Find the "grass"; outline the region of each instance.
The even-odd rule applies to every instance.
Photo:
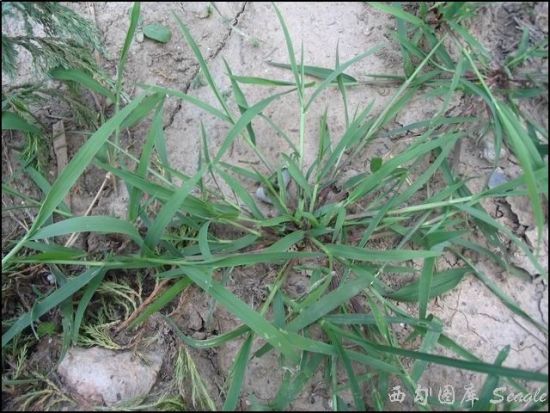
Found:
[[[32,56],[32,70],[33,80],[26,84],[3,88],[2,93],[2,130],[20,131],[25,135],[25,144],[21,154],[24,163],[44,171],[47,165],[48,146],[51,142],[51,133],[47,124],[36,116],[36,108],[52,99],[60,100],[55,104],[67,108],[80,128],[95,129],[104,116],[104,110],[97,96],[106,96],[112,99],[114,95],[107,89],[110,82],[92,53],[103,53],[98,28],[69,8],[54,2],[3,2],[2,7],[2,72],[12,80],[15,76],[19,65],[18,56],[23,49]],[[63,91],[45,84],[50,80],[58,81],[65,86]],[[88,97],[93,97],[96,104],[92,110],[83,95],[85,89]],[[16,33],[12,32],[14,27],[23,27]],[[43,31],[42,35],[35,35],[36,30]]]
[[[495,360],[481,360],[446,334],[443,322],[430,313],[431,300],[452,290],[467,277],[476,277],[510,310],[547,335],[547,327],[532,318],[471,261],[471,254],[478,254],[510,272],[503,239],[518,245],[547,280],[535,251],[482,207],[481,201],[511,196],[529,196],[540,242],[545,221],[542,202],[547,202],[547,132],[521,113],[512,95],[491,83],[490,58],[463,24],[474,12],[469,4],[436,3],[444,29],[438,30],[428,21],[429,7],[423,2],[415,15],[396,4],[371,3],[373,7],[395,16],[405,76],[377,75],[400,86],[383,110],[376,114],[370,105],[351,114],[347,90],[364,86],[344,71],[379,50],[379,45],[345,62],[339,62],[338,51],[334,69],[309,66],[296,57],[293,41],[277,5],[273,7],[284,34],[292,80],[286,81],[234,75],[226,61],[234,105],[221,92],[187,26],[175,15],[179,29],[199,63],[201,77],[219,103],[217,107],[172,89],[143,85],[142,92],[124,105],[121,86],[128,52],[139,16],[139,4],[132,8],[130,28],[118,63],[116,84],[109,89],[78,75],[71,79],[113,100],[116,106],[110,118],[101,123],[51,186],[43,176],[44,194],[31,226],[3,255],[3,280],[10,280],[27,267],[37,265],[53,273],[57,283],[27,311],[3,321],[2,346],[13,360],[26,355],[9,346],[29,334],[37,322],[60,314],[64,350],[71,342],[116,347],[104,326],[127,319],[140,308],[141,295],[126,284],[109,281],[115,271],[147,272],[159,280],[168,280],[170,287],[145,307],[130,328],[138,326],[155,311],[162,311],[192,283],[243,323],[237,328],[200,341],[185,335],[169,317],[164,318],[186,346],[204,350],[242,337],[243,341],[227,379],[223,410],[237,409],[250,359],[275,351],[279,356],[283,378],[275,399],[252,406],[259,409],[286,409],[321,369],[330,389],[333,409],[347,409],[344,394],[350,391],[353,408],[384,410],[394,380],[412,395],[430,363],[475,372],[487,376],[479,406],[487,406],[487,396],[502,383],[524,392],[528,383],[547,382],[547,374],[502,366],[508,353],[503,350]],[[206,128],[201,127],[201,163],[194,175],[187,176],[169,166],[162,127],[163,106],[167,98],[179,99],[227,123],[228,131],[217,151],[207,146]],[[470,131],[473,120],[484,123],[494,134],[497,148],[508,146],[520,164],[523,174],[513,181],[474,194],[455,173],[448,156]],[[93,164],[116,176],[130,189],[127,219],[104,216],[74,216],[63,208],[63,200],[85,170]],[[255,122],[271,104],[287,95],[295,96],[299,108],[296,114],[297,136],[289,136],[270,119],[268,124],[292,149],[274,166],[256,144]],[[305,123],[319,96],[328,89],[338,89],[344,104],[345,131],[335,141],[329,136],[326,113],[321,119],[318,153],[311,164],[306,163],[305,142],[312,137]],[[219,279],[222,272],[261,265],[277,268],[277,276],[259,310],[244,302]],[[345,168],[379,136],[397,136],[409,130],[416,134],[407,149],[386,159],[373,158],[370,169],[347,178],[337,194],[334,187]],[[62,235],[91,231],[121,234],[131,242],[132,249],[92,256],[77,247],[62,244]],[[437,92],[445,98],[435,117],[392,131],[390,121],[416,96]],[[193,382],[191,398],[209,410],[215,407],[188,352],[183,346],[176,361],[176,375],[188,374]],[[151,117],[150,129],[138,160],[120,148],[119,131]],[[448,104],[457,92],[477,96],[490,116],[447,116]],[[238,138],[247,144],[264,170],[228,164],[228,152]],[[546,53],[545,47],[522,41],[503,71],[512,74],[526,60]],[[302,296],[293,299],[284,288],[289,274],[299,268],[310,268],[310,285]],[[282,91],[255,103],[247,102],[241,84],[281,87]],[[262,206],[247,188],[247,179],[262,184],[277,214],[267,219]],[[448,252],[457,258],[456,269],[438,270],[438,261]],[[396,274],[412,276],[414,280],[396,289],[388,285]],[[396,336],[395,323],[409,326],[412,332],[405,342]],[[391,242],[383,249],[375,247],[374,239],[380,235]],[[417,303],[414,314],[403,309],[398,302]],[[91,305],[102,307],[103,315],[92,316]],[[12,362],[11,373],[20,376],[20,363]],[[234,196],[225,196],[218,183],[224,183]],[[454,58],[447,49],[450,44],[460,52]],[[430,407],[441,408],[438,399],[430,398]],[[113,155],[107,159],[100,155],[107,147]],[[470,236],[475,231],[483,235],[484,240]],[[283,185],[287,172],[292,186]],[[207,177],[218,187],[208,188]],[[19,131],[29,127],[19,121]],[[361,309],[353,303],[360,296]],[[21,401],[27,407],[35,399]]]
[[[179,392],[182,397],[189,399],[189,386],[191,389],[191,404],[195,410],[195,408],[200,407],[206,410],[216,410],[216,406],[209,395],[204,383],[191,356],[186,348],[182,346],[178,351],[178,353],[175,365],[175,373]]]

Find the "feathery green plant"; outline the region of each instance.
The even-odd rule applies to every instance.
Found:
[[[23,133],[26,138],[26,145],[22,153],[22,159],[25,165],[32,165],[44,171],[45,162],[44,155],[48,153],[48,138],[49,134],[34,113],[36,103],[47,101],[50,96],[64,101],[73,113],[79,126],[96,127],[100,117],[96,113],[92,113],[82,101],[78,85],[85,79],[84,86],[97,93],[97,85],[106,90],[99,82],[106,84],[110,82],[100,69],[93,55],[93,51],[103,52],[99,34],[95,26],[69,8],[58,3],[50,2],[2,2],[2,72],[12,79],[16,77],[18,69],[18,57],[21,50],[26,50],[32,58],[34,83],[3,89],[2,94],[2,130],[14,130]],[[70,93],[63,93],[43,85],[47,77],[65,82]],[[37,31],[42,31],[45,35],[37,35]],[[7,27],[15,28],[8,32]]]

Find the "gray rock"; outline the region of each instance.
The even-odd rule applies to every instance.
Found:
[[[58,372],[64,380],[65,384],[71,388],[75,393],[91,403],[104,403],[108,406],[146,396],[154,384],[162,364],[163,354],[156,352],[138,355],[131,351],[117,352],[102,348],[96,347],[86,349],[75,347],[70,349],[58,367]]]
[[[266,188],[259,186],[261,187],[258,187],[255,194],[256,198],[257,198],[263,202],[268,204],[273,205],[273,203],[269,195],[268,196],[269,192]],[[289,186],[290,180],[290,175],[287,169],[283,168],[281,172],[285,188]]]
[[[501,168],[496,168],[493,172],[489,178],[487,186],[491,189],[495,187],[505,183],[509,181],[507,177],[504,173]]]
[[[263,202],[272,205],[273,203],[271,199],[270,199],[268,195],[268,191],[263,188],[265,187],[258,187],[255,194],[256,198],[257,198]]]

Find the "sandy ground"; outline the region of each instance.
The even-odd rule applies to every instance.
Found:
[[[268,65],[265,61],[288,62],[283,33],[270,3],[216,3],[225,20],[214,11],[207,16],[207,3],[179,3],[142,3],[143,23],[163,23],[172,29],[172,39],[165,46],[147,40],[132,45],[127,65],[125,89],[130,93],[137,93],[133,86],[138,82],[161,85],[185,92],[216,105],[215,97],[207,86],[196,86],[199,67],[176,24],[172,12],[176,13],[189,28],[208,62],[211,71],[222,92],[230,91],[230,84],[225,72],[224,58],[234,74],[291,80],[291,72]],[[400,75],[402,71],[400,50],[390,36],[396,26],[393,19],[363,3],[281,3],[280,6],[298,53],[303,42],[305,64],[326,67],[334,66],[338,42],[341,63],[378,44],[386,46],[353,66],[346,72],[360,80],[366,79],[366,74],[384,73]],[[454,291],[431,303],[429,310],[444,322],[446,334],[487,362],[492,362],[505,344],[512,347],[504,366],[548,372],[547,337],[506,308],[482,283],[472,276],[467,276]],[[220,144],[228,130],[227,126],[190,105],[169,100],[165,109],[165,132],[172,166],[190,175],[197,169],[200,143],[200,122],[204,122],[212,152]],[[490,263],[480,261],[476,264],[534,319],[547,325],[548,289],[546,282],[533,274],[521,278],[497,271]],[[94,17],[101,31],[107,52],[103,63],[113,74],[128,26],[128,3],[71,4],[84,15]],[[336,90],[328,90],[320,96],[308,115],[306,130],[306,163],[311,162],[316,152],[320,117],[327,107],[331,135],[336,141],[344,130],[343,103]],[[249,363],[241,405],[245,409],[253,398],[266,402],[273,397],[281,380],[277,358],[272,354]],[[209,352],[194,352],[198,366],[213,392],[221,383],[242,343],[236,341]],[[479,141],[467,138],[462,144],[458,169],[463,176],[478,177],[470,182],[472,190],[477,190],[486,183],[492,165],[481,155],[488,136]],[[463,387],[471,383],[479,392],[485,377],[481,375],[431,365],[421,381],[436,393],[443,384],[454,385],[459,396],[464,392]],[[299,117],[296,95],[291,95],[273,102],[264,113],[297,140]],[[208,312],[208,304],[196,290],[180,308],[178,323],[186,331],[200,330]],[[366,86],[349,90],[350,109],[361,108],[374,101],[373,112],[380,112],[392,96],[393,90],[386,87]],[[280,154],[288,151],[288,147],[263,120],[254,123],[259,148],[275,164],[281,162]],[[500,209],[504,210],[501,220],[515,231],[529,229],[533,224],[530,216],[518,215],[517,199],[485,205],[494,217]],[[394,127],[429,118],[442,102],[420,96],[393,121]],[[406,143],[377,138],[350,168],[356,171],[368,170],[368,160],[374,156],[390,156],[406,147]],[[322,387],[317,376],[291,409],[329,409],[329,390]],[[262,284],[256,281],[258,274],[235,274],[229,284],[234,291],[246,281],[247,290],[235,292],[248,302],[258,304],[252,295],[261,296]],[[99,186],[103,174],[91,171],[82,183],[81,200],[73,200],[73,209],[83,211]],[[124,215],[127,196],[119,185],[121,196],[105,197],[95,212]],[[257,160],[244,142],[237,142],[232,154],[225,159],[234,163]],[[274,88],[242,86],[250,105],[275,92]],[[219,333],[239,324],[224,309],[218,308],[215,313]],[[483,33],[483,39],[496,39],[494,16],[501,12],[497,7],[482,18],[494,23],[485,26],[489,33]],[[136,151],[147,129],[140,126],[124,143]],[[518,176],[519,170],[509,155],[500,164],[510,177]],[[78,149],[79,139],[73,135],[69,155]],[[260,275],[270,277],[271,268],[259,268]],[[547,117],[541,108],[539,115],[547,128]],[[452,262],[438,264],[440,269],[452,267]],[[407,405],[395,403],[392,407],[399,410]]]

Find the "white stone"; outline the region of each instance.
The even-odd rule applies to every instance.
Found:
[[[104,403],[109,406],[122,402],[144,397],[148,394],[155,382],[162,363],[163,354],[153,352],[142,355],[146,359],[147,364],[132,351],[118,352],[98,347],[86,349],[75,347],[70,349],[58,367],[58,372],[64,380],[64,383],[76,393],[92,403]]]
[[[494,139],[491,137],[489,137],[484,140],[483,156],[486,160],[490,162],[494,162],[496,159],[496,150],[494,142]],[[507,156],[507,152],[505,147],[502,144],[501,146],[499,159],[503,159]]]

